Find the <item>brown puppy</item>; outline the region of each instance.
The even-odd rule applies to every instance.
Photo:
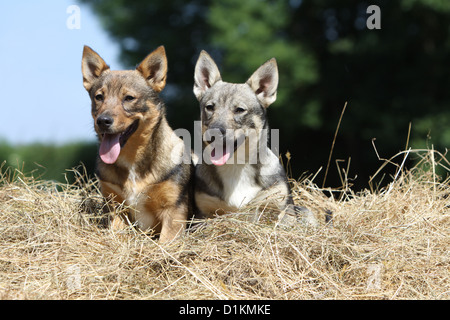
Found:
[[[124,203],[131,208],[126,218],[143,230],[151,229],[160,234],[160,241],[170,241],[185,229],[186,220],[193,214],[193,194],[192,187],[193,167],[192,163],[183,163],[184,144],[169,126],[165,117],[165,106],[157,95],[166,85],[167,61],[164,47],[161,46],[147,56],[135,70],[119,71],[111,71],[109,67],[99,55],[89,47],[84,46],[82,64],[83,84],[90,96],[92,103],[92,113],[95,128],[100,144],[97,171],[103,196],[114,200],[118,203]],[[121,229],[124,225],[123,219],[113,215],[112,229]]]

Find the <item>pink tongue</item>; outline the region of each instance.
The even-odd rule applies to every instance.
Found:
[[[103,162],[107,164],[111,164],[115,163],[120,153],[121,148],[120,147],[120,141],[119,143],[120,134],[105,134],[103,137],[100,147],[99,152],[99,154]]]
[[[214,165],[219,166],[223,165],[227,162],[230,157],[230,152],[228,152],[224,147],[224,149],[222,153],[224,154],[220,155],[220,152],[218,152],[217,156],[214,148],[212,152],[211,153],[211,161]]]

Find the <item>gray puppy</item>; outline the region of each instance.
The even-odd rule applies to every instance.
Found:
[[[280,222],[290,224],[299,219],[316,226],[317,222],[310,210],[303,207],[294,206],[286,174],[278,158],[268,146],[267,139],[268,123],[266,113],[266,108],[276,100],[278,81],[278,68],[274,58],[261,65],[244,84],[229,83],[222,81],[218,67],[208,53],[202,51],[196,63],[194,93],[200,103],[202,128],[203,158],[196,168],[195,198],[199,211],[206,216],[228,212],[234,212],[247,205],[255,204],[278,209],[281,213]]]

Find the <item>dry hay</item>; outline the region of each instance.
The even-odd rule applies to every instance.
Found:
[[[297,203],[308,206],[323,222],[325,209],[334,212],[332,225],[323,223],[315,229],[298,226],[288,229],[277,226],[268,213],[261,215],[255,222],[253,209],[209,220],[198,225],[171,244],[161,245],[148,236],[130,228],[126,234],[115,234],[100,224],[102,202],[94,181],[88,180],[81,174],[77,185],[60,184],[28,178],[17,172],[14,180],[4,174],[0,182],[0,299],[290,299],[450,299],[450,258],[449,249],[450,201],[447,181],[439,182],[433,170],[422,171],[418,167],[409,171],[403,170],[386,189],[355,194],[348,188],[339,191],[340,197],[327,196],[328,192],[319,188],[309,179],[294,183],[294,195]]]

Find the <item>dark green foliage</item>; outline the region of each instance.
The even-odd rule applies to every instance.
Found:
[[[73,182],[73,175],[67,171],[82,164],[85,166],[88,173],[93,174],[95,169],[95,165],[97,149],[97,143],[75,143],[59,146],[42,144],[38,143],[29,145],[19,146],[13,146],[3,141],[0,145],[0,165],[3,164],[0,168],[1,171],[5,171],[9,168],[13,169],[15,168],[27,175],[46,180],[54,180],[62,182],[66,181],[66,174],[68,182]],[[12,171],[10,175],[15,175]]]

